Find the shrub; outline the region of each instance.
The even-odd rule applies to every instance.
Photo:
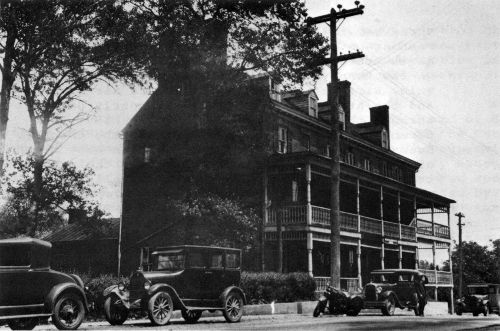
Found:
[[[276,302],[290,302],[310,300],[314,300],[314,294],[316,286],[313,277],[306,273],[295,272],[294,273],[260,272],[242,272],[241,281],[240,285],[245,293],[247,298],[247,303]]]
[[[128,278],[122,277],[121,278],[108,274],[100,275],[96,277],[92,278],[88,274],[80,275],[86,287],[88,287],[87,298],[90,306],[89,313],[87,317],[91,319],[97,319],[103,317],[104,308],[104,304],[103,291],[109,286],[118,284],[119,282],[128,283]]]

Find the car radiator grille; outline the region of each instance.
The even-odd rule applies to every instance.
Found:
[[[130,300],[133,301],[137,299],[141,298],[144,293],[144,278],[142,277],[132,276],[130,280],[129,291],[130,289]]]
[[[368,301],[375,301],[377,300],[376,287],[372,285],[367,285],[365,289],[365,299]]]

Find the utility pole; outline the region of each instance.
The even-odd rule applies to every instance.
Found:
[[[454,214],[458,217],[458,221],[459,239],[459,281],[458,294],[458,298],[462,298],[463,278],[463,260],[462,239],[462,228],[464,225],[462,222],[462,218],[466,216],[461,212]]]
[[[359,51],[343,55],[337,55],[337,38],[336,34],[337,26],[336,22],[340,19],[344,19],[348,17],[363,14],[363,7],[359,1],[355,1],[356,8],[348,9],[342,9],[342,5],[337,5],[338,11],[332,8],[330,14],[307,19],[307,23],[311,25],[329,22],[330,30],[330,34],[331,52],[330,57],[320,61],[318,65],[330,64],[331,70],[330,102],[331,110],[331,146],[332,150],[331,157],[331,199],[330,204],[331,208],[330,215],[330,224],[331,230],[330,239],[331,243],[330,258],[330,269],[331,285],[340,289],[340,205],[339,201],[340,165],[340,134],[338,113],[338,63],[344,61],[364,57],[363,53]]]

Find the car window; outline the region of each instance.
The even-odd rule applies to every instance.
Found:
[[[31,247],[25,246],[19,246],[15,247],[11,246],[5,246],[0,248],[0,266],[29,266],[31,263]]]
[[[189,255],[189,266],[195,268],[202,268],[206,267],[206,263],[204,258],[204,254],[201,252],[192,251]]]
[[[237,253],[227,253],[226,256],[226,267],[229,268],[239,268],[239,259],[240,255]]]
[[[469,287],[468,292],[472,295],[483,295],[487,294],[487,288],[485,287]]]
[[[221,253],[213,253],[211,256],[210,263],[210,267],[213,268],[223,268],[223,254]]]
[[[398,280],[398,276],[395,274],[376,274],[372,275],[372,280],[377,283],[396,283]]]
[[[490,294],[494,294],[497,292],[494,290],[497,290],[493,287],[489,287],[489,292]]]
[[[178,271],[184,269],[184,264],[185,262],[184,255],[181,251],[181,253],[165,254],[159,254],[157,257],[157,270],[164,271]]]
[[[400,274],[399,277],[399,281],[413,281],[413,275],[409,274]]]

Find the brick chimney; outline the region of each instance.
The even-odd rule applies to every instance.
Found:
[[[339,92],[339,103],[342,107],[343,111],[344,109],[346,123],[350,123],[350,115],[351,109],[350,104],[351,106],[350,99],[350,88],[351,84],[349,81],[345,80],[344,81],[340,81],[338,82]],[[331,83],[328,83],[328,101],[330,101],[331,95]]]
[[[381,125],[385,127],[388,132],[390,131],[389,124],[389,107],[386,105],[380,105],[382,106],[371,107],[370,110],[370,122],[375,125]]]

